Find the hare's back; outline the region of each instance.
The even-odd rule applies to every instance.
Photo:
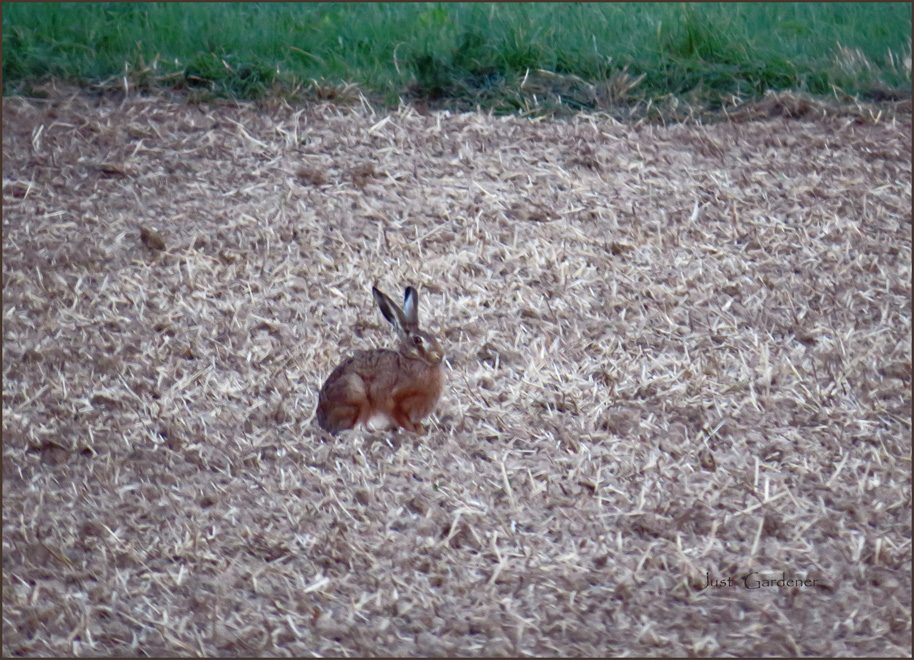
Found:
[[[347,383],[350,388],[358,381],[365,387],[377,380],[386,380],[385,376],[389,374],[395,374],[398,368],[398,354],[394,351],[381,349],[368,351],[358,351],[338,365],[326,380],[325,389],[333,387],[337,384]]]

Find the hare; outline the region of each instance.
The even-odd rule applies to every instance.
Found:
[[[385,319],[392,324],[399,338],[397,350],[382,349],[357,352],[334,369],[320,390],[316,415],[319,427],[334,435],[340,431],[362,426],[378,428],[403,428],[420,433],[424,432],[420,421],[432,411],[442,393],[444,382],[442,363],[444,353],[436,338],[420,329],[418,323],[418,293],[412,286],[406,288],[403,309],[373,285],[372,294]]]

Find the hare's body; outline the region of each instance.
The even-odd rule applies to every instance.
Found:
[[[444,376],[442,367],[443,351],[435,338],[418,328],[418,295],[413,287],[407,287],[405,296],[404,311],[374,287],[373,294],[384,316],[395,328],[399,337],[398,350],[384,349],[358,352],[341,363],[329,376],[320,391],[316,417],[321,428],[333,434],[359,426],[376,428],[399,427],[421,432],[421,420],[432,412],[443,390]]]

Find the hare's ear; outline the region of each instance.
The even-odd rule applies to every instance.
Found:
[[[410,286],[405,289],[404,304],[403,309],[405,318],[407,322],[414,325],[418,325],[418,293],[414,287]]]
[[[388,296],[373,286],[372,291],[373,296],[385,319],[393,325],[398,334],[405,334],[406,330],[406,320],[402,311]]]

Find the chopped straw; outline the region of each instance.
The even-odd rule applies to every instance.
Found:
[[[750,116],[708,125],[621,124],[597,115],[556,122],[403,109],[383,115],[369,105],[189,104],[158,98],[54,90],[47,99],[3,98],[3,655],[735,655],[911,655],[911,112]],[[321,434],[313,419],[318,389],[335,365],[353,350],[392,345],[392,334],[370,298],[374,282],[391,296],[417,285],[422,319],[447,349],[448,387],[423,436],[388,430]],[[745,575],[810,581],[746,589]]]

